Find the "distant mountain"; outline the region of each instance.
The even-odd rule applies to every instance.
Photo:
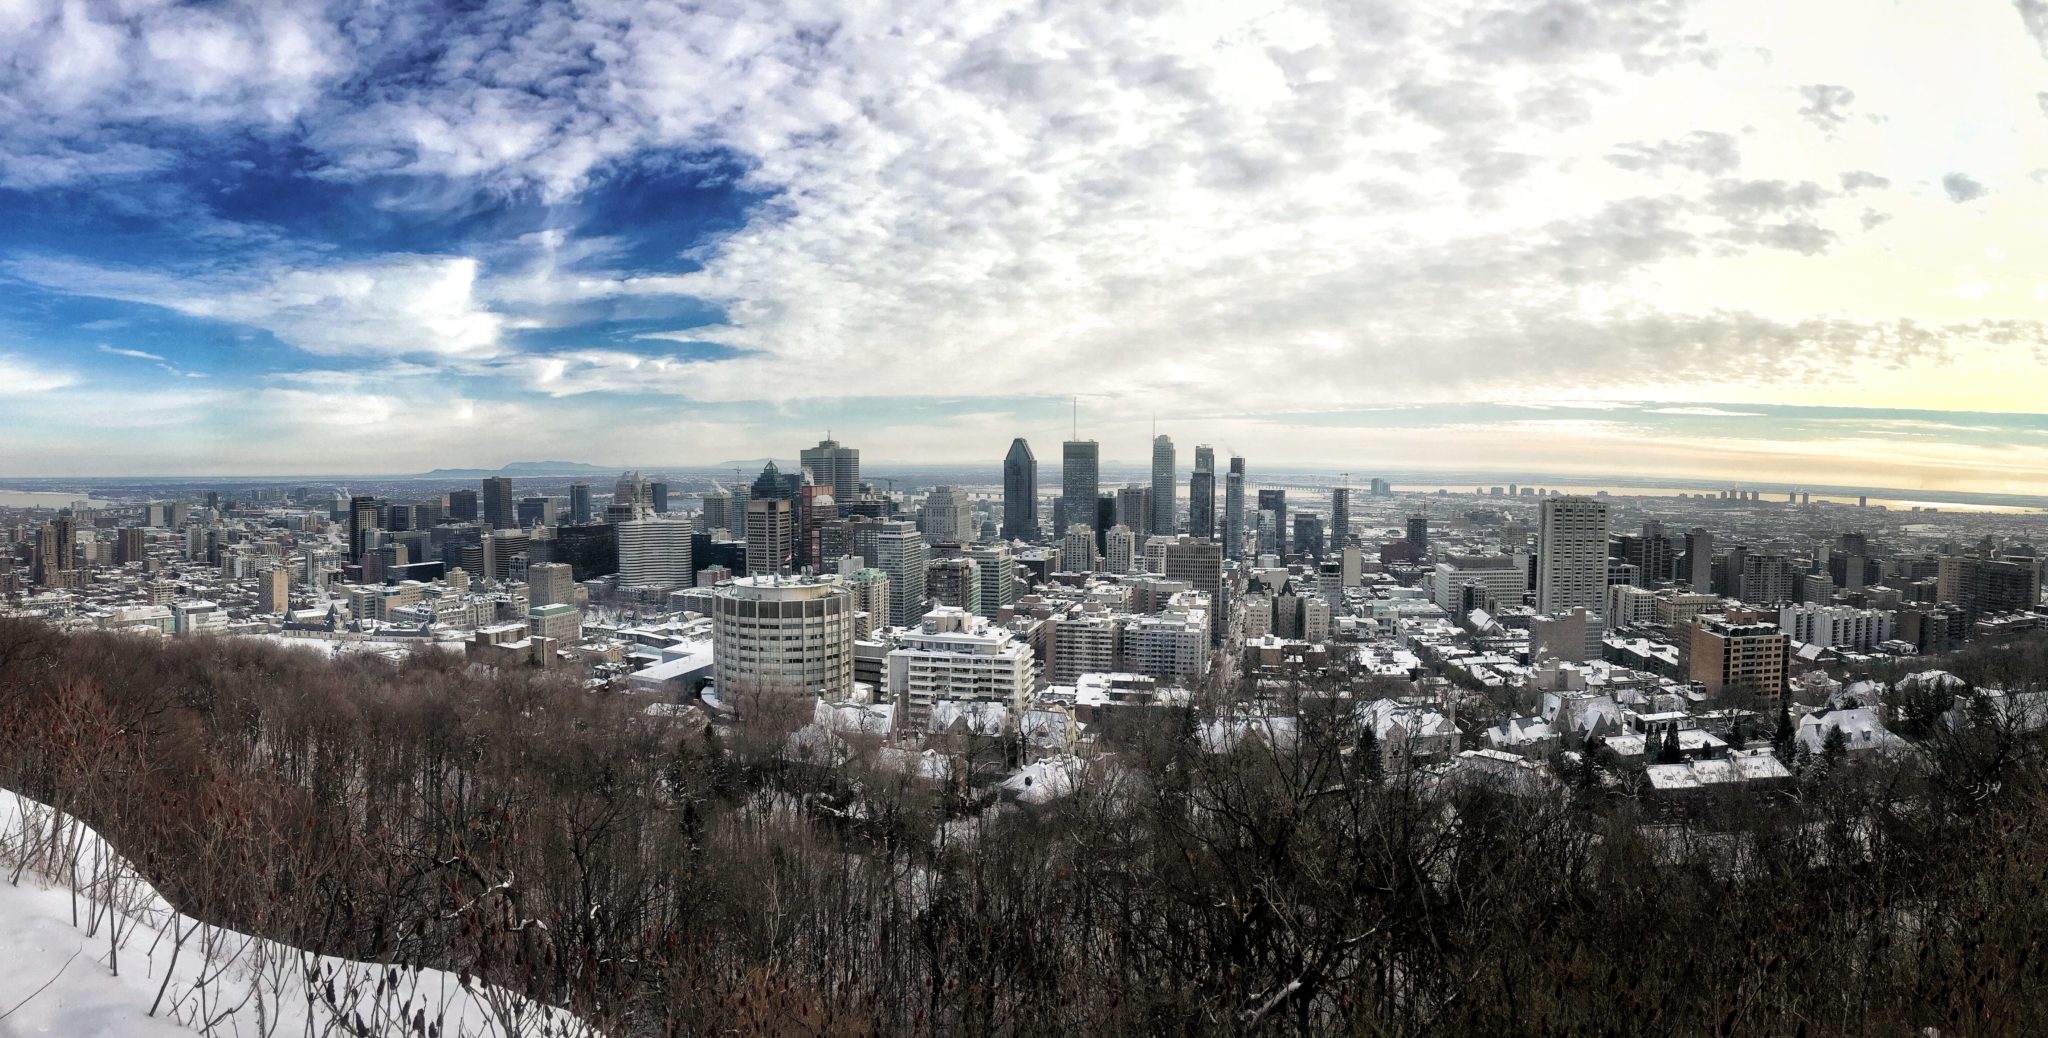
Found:
[[[482,478],[494,476],[542,476],[596,474],[613,474],[623,470],[615,467],[565,461],[525,461],[506,464],[498,469],[437,469],[421,474],[421,478]]]
[[[735,468],[745,469],[752,473],[758,473],[771,459],[764,457],[760,458],[723,461],[708,467],[714,470],[727,470]],[[781,471],[795,471],[798,464],[794,459],[772,459]]]

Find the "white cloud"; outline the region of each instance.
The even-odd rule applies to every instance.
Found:
[[[97,349],[102,352],[114,355],[163,363],[166,359],[159,355],[138,350],[114,347],[104,344],[98,344]]]
[[[15,356],[0,353],[0,395],[11,396],[34,394],[62,388],[73,384],[78,380],[74,374]]]
[[[1672,415],[1715,417],[1765,417],[1763,412],[1738,411],[1706,406],[1685,406],[1681,407],[1667,407],[1646,409],[1644,413]]]
[[[247,325],[269,331],[283,342],[311,353],[333,356],[433,354],[453,359],[489,356],[499,351],[503,320],[476,298],[477,261],[464,257],[392,256],[371,261],[301,269],[276,269],[247,274],[209,274],[186,277],[45,259],[15,261],[6,268],[14,275],[46,287],[160,306],[190,315]]]

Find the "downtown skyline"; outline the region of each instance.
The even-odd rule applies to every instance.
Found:
[[[1824,3],[1766,22],[1740,4],[1598,5],[1556,2],[1035,12],[1001,3],[763,13],[713,5],[686,17],[628,4],[609,20],[539,4],[453,15],[416,5],[347,13],[301,5],[10,6],[0,16],[10,110],[0,116],[0,454],[4,476],[402,472],[550,457],[674,465],[782,455],[826,427],[876,461],[989,464],[1019,435],[1050,459],[1081,397],[1080,435],[1102,442],[1104,462],[1142,462],[1152,412],[1184,452],[1201,442],[1269,466],[1674,477],[2048,495],[2048,427],[2037,402],[2048,250],[2017,233],[2041,204],[2043,20],[2031,5],[1910,5],[1879,21]],[[1948,70],[1934,79],[1890,72],[1911,63]]]

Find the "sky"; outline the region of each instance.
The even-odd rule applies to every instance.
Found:
[[[1726,0],[1390,0],[1042,3],[1019,0],[349,3],[0,0],[0,475],[398,473],[545,458],[658,467],[792,453],[829,431],[871,461],[999,462],[1017,434],[1052,460],[1075,418],[1109,459],[1144,460],[1151,428],[1265,461],[1349,469],[1581,472],[2048,494],[2048,234],[2048,0]]]

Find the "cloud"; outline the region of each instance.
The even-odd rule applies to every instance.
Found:
[[[1710,176],[1720,176],[1736,170],[1741,161],[1738,140],[1732,134],[1696,131],[1683,139],[1628,143],[1608,156],[1608,161],[1621,168],[1633,171],[1660,171],[1668,166]]]
[[[1653,414],[1712,417],[1766,417],[1765,412],[1738,411],[1706,406],[1683,406],[1679,407],[1646,408],[1644,413]]]
[[[146,360],[161,363],[165,362],[165,358],[159,355],[137,350],[113,347],[105,344],[99,344],[96,348],[100,351],[108,354]]]
[[[150,304],[191,316],[236,323],[268,331],[281,341],[310,353],[331,356],[428,354],[453,358],[489,356],[499,352],[503,319],[486,308],[475,295],[478,262],[464,257],[392,256],[364,262],[300,269],[273,269],[248,272],[209,272],[186,276],[44,259],[14,261],[6,269],[29,282],[65,291]]]
[[[1953,172],[1943,176],[1941,183],[1944,191],[1952,202],[1965,203],[1981,198],[1989,192],[1985,186],[1968,175]]]
[[[1891,186],[1891,181],[1887,178],[1869,171],[1851,171],[1840,174],[1840,181],[1843,192],[1853,192],[1868,188],[1882,189]]]
[[[37,394],[70,386],[78,381],[77,376],[19,356],[0,354],[0,396],[16,396]]]
[[[1799,115],[1821,129],[1832,132],[1848,119],[1846,109],[1857,97],[1853,91],[1843,86],[1826,84],[1814,84],[1801,87],[1799,92],[1806,102],[1798,110]]]

